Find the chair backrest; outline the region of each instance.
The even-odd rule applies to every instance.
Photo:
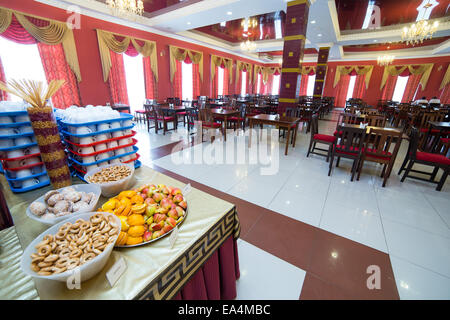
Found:
[[[391,159],[395,159],[399,149],[401,142],[402,132],[397,132],[389,130],[382,129],[378,129],[370,128],[369,133],[370,138],[366,144],[365,151],[367,155],[377,157],[379,158],[385,156],[391,149],[392,144],[394,144],[394,149],[391,153],[393,154]]]
[[[199,120],[203,122],[212,122],[213,120],[213,118],[212,113],[210,108],[202,108],[204,109],[199,109],[198,116]]]
[[[337,126],[338,126],[344,123],[347,124],[360,124],[365,119],[354,114],[346,113],[340,113],[338,119],[338,121]]]
[[[163,117],[165,116],[164,111],[161,107],[168,107],[169,105],[169,103],[161,103],[154,107],[156,114],[159,117]]]
[[[340,132],[339,136],[339,140],[337,144],[339,147],[339,151],[347,153],[356,155],[361,152],[365,137],[366,133],[366,128],[361,128],[347,127],[344,125],[338,125],[338,132]]]
[[[368,126],[381,127],[385,127],[386,121],[386,117],[382,116],[374,115],[370,115],[365,118],[366,123],[368,123]]]
[[[430,126],[429,121],[435,121],[440,122],[444,120],[445,116],[445,115],[439,112],[424,112],[421,119],[420,128],[429,128]]]
[[[316,134],[318,134],[318,115],[319,114],[315,113],[312,115],[310,127],[312,137]]]
[[[416,127],[412,127],[410,132],[410,136],[408,149],[407,153],[411,159],[415,160],[416,159],[416,155],[419,143],[419,132],[417,128]]]
[[[148,117],[154,117],[156,116],[156,112],[153,104],[144,104],[144,107],[146,114],[148,120]]]
[[[188,123],[189,123],[193,124],[194,122],[199,120],[199,109],[195,107],[192,108],[188,109],[187,108],[186,115],[187,113]]]

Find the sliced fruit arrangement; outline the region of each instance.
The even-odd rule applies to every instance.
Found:
[[[121,231],[116,242],[116,246],[129,246],[141,244],[157,239],[169,232],[178,224],[182,222],[185,217],[187,207],[187,203],[180,189],[159,184],[159,185],[150,184],[142,186],[134,190],[129,190],[123,191],[103,204],[97,211],[113,213],[119,217],[122,226]]]

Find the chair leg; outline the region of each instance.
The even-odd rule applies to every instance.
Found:
[[[409,157],[407,153],[400,169],[398,173],[400,175],[401,173],[405,168],[409,159]]]
[[[313,140],[311,139],[308,150],[307,155],[308,158],[310,153],[311,152],[311,148],[313,143]]]
[[[329,145],[329,147],[327,155],[326,161],[329,162],[329,159],[332,151],[333,145],[331,145],[333,144]]]
[[[328,176],[329,176],[331,175],[332,167],[334,160],[334,153],[332,153],[331,156],[330,164],[329,165],[329,169]]]
[[[381,176],[379,177],[383,178],[386,173],[387,164],[384,164],[381,174]]]
[[[336,167],[338,167],[340,162],[340,157],[338,157],[337,160]]]
[[[439,168],[440,167],[436,166],[433,171],[430,177],[430,181],[434,181],[435,178],[439,170]]]
[[[352,170],[351,181],[354,181],[354,177],[357,170],[357,168],[359,164],[359,159],[360,158],[356,159],[353,161]]]
[[[449,168],[447,168],[445,169],[440,181],[439,181],[438,185],[436,189],[437,191],[441,191],[443,186],[445,182],[449,172]]]
[[[360,177],[364,161],[364,158],[361,158],[360,163],[358,169],[357,181],[361,180],[360,179]]]
[[[404,174],[401,179],[401,182],[405,182],[404,181],[406,177],[409,173],[413,166],[414,162],[414,161],[411,160],[408,165],[406,169]]]

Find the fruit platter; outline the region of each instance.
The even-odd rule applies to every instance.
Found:
[[[160,184],[158,185],[151,184],[144,185],[136,189],[123,191],[103,204],[97,211],[113,213],[121,220],[121,230],[114,247],[132,247],[144,245],[158,240],[172,232],[175,227],[180,225],[185,219],[187,215],[187,202],[180,189]]]

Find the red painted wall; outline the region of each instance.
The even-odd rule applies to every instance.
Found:
[[[249,62],[255,65],[254,61],[237,56],[190,43],[127,27],[84,16],[81,16],[81,29],[74,30],[74,34],[82,77],[82,81],[79,85],[83,104],[104,104],[110,100],[108,86],[103,81],[101,64],[96,33],[95,29],[100,29],[149,40],[156,41],[157,45],[158,66],[159,70],[158,99],[163,99],[173,95],[173,90],[169,80],[170,69],[168,45],[173,45],[204,52],[204,77],[201,89],[201,95],[211,96],[210,61],[210,55],[214,54],[234,59],[234,66],[237,60]],[[336,67],[338,65],[359,65],[368,64],[375,65],[370,84],[364,99],[368,104],[375,105],[382,94],[379,89],[384,69],[378,66],[375,61],[335,62],[330,61],[324,88],[324,96],[334,96],[337,88],[332,88]],[[440,96],[439,86],[450,62],[450,56],[415,59],[396,59],[394,64],[406,64],[435,63],[425,91],[419,91],[419,95],[429,98],[433,96]],[[65,21],[69,15],[66,11],[29,0],[0,0],[0,6],[11,8],[23,12],[61,21]],[[233,72],[233,83],[230,87],[230,94],[236,86],[235,82],[235,66]],[[277,64],[268,64],[265,66],[280,66]],[[315,65],[312,63],[306,63],[303,65]]]

